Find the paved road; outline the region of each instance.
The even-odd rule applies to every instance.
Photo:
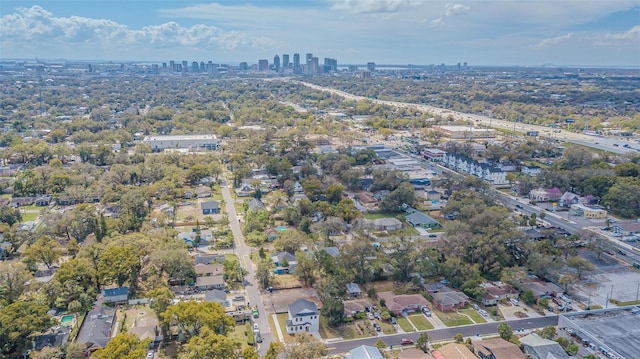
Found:
[[[248,273],[245,279],[247,284],[245,288],[247,303],[253,306],[257,306],[260,314],[259,318],[256,321],[259,325],[260,330],[264,341],[259,345],[259,353],[262,358],[265,355],[268,348],[273,339],[273,333],[271,333],[267,315],[260,295],[260,291],[255,281],[255,269],[250,259],[251,248],[246,245],[244,239],[240,226],[238,217],[235,210],[233,197],[232,197],[227,183],[223,181],[220,186],[226,207],[226,210],[234,238],[235,246],[234,253],[238,256],[241,266],[246,269]]]
[[[550,315],[545,317],[535,318],[530,318],[507,321],[480,324],[431,330],[427,331],[430,338],[435,341],[452,339],[458,332],[467,337],[479,335],[497,334],[497,324],[507,322],[515,332],[520,329],[524,330],[541,328],[550,325],[557,326],[558,322],[558,315]],[[374,345],[377,340],[381,339],[389,346],[400,346],[401,338],[411,338],[415,343],[422,332],[416,333],[387,335],[361,339],[342,341],[328,344],[330,354],[343,353],[361,345]]]
[[[483,125],[488,127],[523,133],[530,131],[538,131],[540,137],[549,137],[564,142],[570,142],[586,146],[619,154],[640,151],[640,143],[635,142],[612,137],[599,137],[576,133],[560,129],[553,129],[548,127],[501,120],[482,115],[469,114],[441,108],[426,105],[380,100],[370,100],[374,103],[403,108],[414,108],[420,111],[443,117],[452,117],[456,120],[467,121]],[[366,97],[354,95],[346,92],[334,89],[300,81],[294,81],[300,84],[318,90],[332,93],[348,99],[357,100],[367,100]],[[630,148],[624,148],[626,144]]]

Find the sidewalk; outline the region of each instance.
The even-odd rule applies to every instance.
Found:
[[[284,338],[279,324],[278,319],[276,314],[272,314],[272,319],[274,323],[276,330],[279,342],[285,343],[284,342]]]

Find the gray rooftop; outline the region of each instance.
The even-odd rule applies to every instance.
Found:
[[[310,301],[304,299],[300,299],[288,305],[288,309],[292,316],[302,315],[303,316],[317,314],[318,310],[316,304]]]

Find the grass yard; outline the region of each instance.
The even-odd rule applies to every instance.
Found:
[[[416,236],[420,234],[416,229],[404,223],[402,228],[399,230],[388,232],[381,232],[375,233],[379,237],[393,237],[412,236]]]
[[[407,318],[400,316],[396,318],[398,319],[397,320],[398,324],[405,332],[409,332],[410,333],[415,331],[413,327]]]
[[[227,337],[236,342],[241,344],[241,350],[245,349],[244,348],[249,346],[248,342],[248,338],[246,334],[246,324],[237,324],[234,329],[234,330],[227,334]]]
[[[409,315],[409,319],[419,331],[434,329],[434,327],[431,323],[424,315],[420,313],[421,314],[413,314]]]
[[[468,308],[469,309],[463,309],[459,310],[459,312],[467,315],[476,323],[486,323],[486,322],[485,318],[480,315],[476,310]]]
[[[395,218],[399,214],[397,213],[375,212],[376,213],[365,213],[363,214],[364,218],[371,220],[375,219],[386,218]]]
[[[446,326],[451,327],[465,325],[469,324],[473,324],[471,320],[467,317],[454,312],[449,312],[445,313],[432,308],[432,312],[440,318]]]
[[[284,343],[293,343],[294,341],[294,336],[288,334],[286,328],[286,322],[288,318],[288,313],[279,313],[281,314],[277,314],[278,321],[277,325],[279,325],[281,331],[284,339]],[[274,337],[277,337],[277,333],[273,331]]]
[[[283,289],[284,288],[291,288],[300,287],[301,283],[297,276],[290,274],[280,274],[282,275],[277,275],[273,277],[273,288]]]
[[[233,262],[238,262],[238,256],[234,254],[230,254],[226,253],[228,254],[224,254],[225,260],[227,260]]]
[[[380,321],[380,325],[384,334],[393,334],[397,333],[396,329],[395,328],[391,323],[384,321]]]
[[[355,339],[366,338],[370,337],[373,330],[370,323],[368,323],[362,320],[358,320],[350,323],[345,323],[339,328],[330,328],[327,324],[325,319],[321,316],[320,323],[319,333],[323,339],[330,339],[337,338],[341,337],[346,340]],[[360,329],[360,333],[356,328],[356,323],[358,323]]]
[[[27,213],[21,212],[22,223],[26,222],[27,221],[33,221],[41,214],[38,212],[29,212]]]

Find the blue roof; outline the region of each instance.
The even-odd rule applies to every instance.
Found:
[[[126,294],[128,297],[129,291],[129,287],[117,287],[119,288],[115,288],[103,289],[102,292],[103,297],[119,296],[124,295]]]

